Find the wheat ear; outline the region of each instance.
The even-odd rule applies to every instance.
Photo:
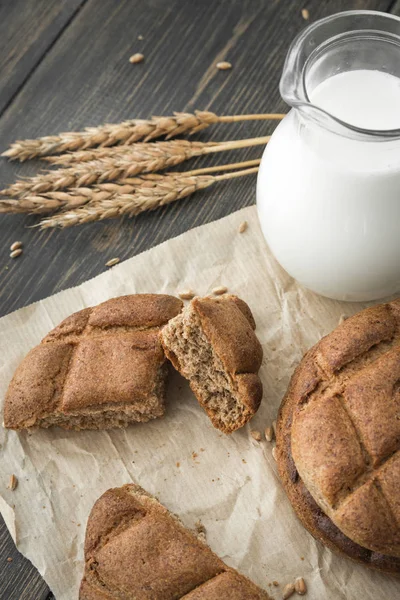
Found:
[[[164,136],[168,139],[184,134],[192,134],[206,128],[212,124],[219,123],[237,122],[249,120],[281,120],[286,115],[277,113],[238,115],[225,115],[219,116],[209,111],[195,111],[194,115],[190,113],[175,112],[173,116],[158,117],[154,116],[147,120],[141,119],[134,119],[115,124],[106,124],[95,127],[89,127],[80,132],[65,132],[58,135],[41,137],[36,139],[20,140],[16,141],[2,155],[10,159],[22,161],[29,159],[97,147],[105,147],[123,144],[128,145],[140,141],[146,142]]]
[[[131,217],[146,211],[150,211],[188,196],[200,189],[204,189],[219,181],[252,174],[258,172],[258,166],[243,170],[216,176],[208,175],[193,175],[188,177],[181,175],[177,177],[171,176],[160,176],[158,180],[146,181],[135,189],[134,193],[128,194],[117,194],[106,200],[99,200],[76,209],[60,213],[42,220],[39,225],[42,229],[54,227],[66,227],[100,220],[120,217],[125,215]]]
[[[118,180],[118,183],[109,183],[99,184],[94,187],[83,187],[73,188],[67,192],[55,191],[42,194],[30,195],[20,199],[8,199],[0,200],[0,213],[9,214],[23,213],[36,214],[48,214],[62,209],[67,210],[75,209],[90,202],[94,204],[99,201],[110,200],[117,196],[135,193],[137,189],[142,189],[146,187],[153,187],[158,182],[173,182],[176,178],[207,174],[220,171],[227,171],[259,166],[260,160],[256,159],[242,162],[210,167],[179,173],[168,173],[164,175],[152,174]]]
[[[134,145],[131,152],[120,152],[116,151],[111,155],[97,160],[75,164],[70,167],[39,174],[34,177],[18,181],[6,189],[1,191],[1,195],[13,198],[22,198],[28,195],[35,195],[75,187],[86,187],[97,183],[135,176],[141,173],[146,173],[158,171],[175,166],[192,157],[258,145],[264,145],[269,141],[270,136],[218,143],[212,142],[205,143],[199,142],[190,142],[186,140],[153,143],[143,146],[136,152]]]

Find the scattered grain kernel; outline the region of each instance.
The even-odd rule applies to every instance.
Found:
[[[188,289],[189,290],[184,290],[179,292],[178,295],[181,299],[186,300],[190,300],[194,298],[195,294],[192,290]]]
[[[144,39],[143,35],[138,35],[137,39],[140,41],[142,41]]]
[[[221,61],[216,64],[217,69],[222,70],[228,70],[232,68],[232,64],[229,62],[225,61]]]
[[[339,325],[343,324],[348,317],[346,316],[348,315],[342,314],[339,319]]]
[[[17,488],[18,484],[18,480],[16,476],[13,473],[10,477],[8,488],[12,491],[13,491]]]
[[[14,250],[10,253],[10,257],[14,259],[15,258],[19,257],[23,252],[22,248],[19,248]]]
[[[274,446],[272,450],[272,456],[275,461],[277,461],[276,451],[276,447]]]
[[[307,587],[305,582],[303,578],[301,577],[297,577],[299,578],[296,578],[294,586],[295,586],[295,590],[298,595],[305,595],[307,591]]]
[[[245,232],[248,226],[248,222],[246,221],[244,221],[239,225],[238,232],[241,233]]]
[[[271,426],[269,426],[265,428],[265,437],[268,442],[272,442],[274,435],[273,427]]]
[[[212,289],[212,293],[215,295],[220,295],[224,294],[228,291],[226,286],[219,286]]]
[[[279,582],[275,580],[271,583],[276,587],[280,586],[279,585]]]
[[[7,562],[12,562],[13,560],[13,558],[12,557],[8,557],[7,560]]]
[[[106,268],[107,267],[111,267],[119,263],[120,262],[120,258],[116,258],[118,257],[111,259],[105,263]]]
[[[22,244],[23,245],[21,241],[17,241],[13,243],[12,243],[10,247],[10,250],[11,252],[16,250],[22,248]]]
[[[252,438],[259,442],[261,441],[262,437],[260,432],[256,430],[252,430],[251,433]]]
[[[309,20],[309,15],[310,17],[308,9],[304,8],[303,8],[301,12],[302,16],[304,20]]]
[[[287,600],[288,598],[292,596],[295,591],[295,587],[293,583],[288,583],[290,584],[286,584],[283,589],[282,596],[283,600]]]
[[[273,420],[272,424],[274,436],[276,437],[276,427],[277,423],[276,420]]]
[[[205,527],[199,519],[195,524],[196,532],[197,530],[198,534],[206,534],[206,529]]]
[[[136,64],[142,62],[144,59],[144,55],[140,53],[135,53],[129,58],[129,62],[132,64]]]

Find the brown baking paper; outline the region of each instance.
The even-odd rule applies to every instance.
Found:
[[[122,294],[152,292],[176,294],[179,290],[191,288],[199,295],[209,294],[215,286],[223,285],[246,300],[253,311],[264,353],[261,375],[264,387],[263,405],[249,425],[228,437],[215,430],[181,377],[174,373],[169,388],[165,418],[119,430],[103,432],[69,432],[58,428],[18,433],[1,429],[0,510],[19,549],[38,568],[58,600],[71,600],[77,597],[82,572],[83,544],[86,522],[93,503],[106,489],[134,481],[156,496],[190,528],[200,519],[205,526],[209,545],[227,563],[237,568],[277,598],[281,598],[283,585],[302,575],[308,585],[310,599],[394,599],[399,593],[399,582],[335,555],[314,541],[297,520],[281,487],[272,453],[273,443],[255,441],[250,434],[251,428],[262,431],[274,419],[294,368],[305,351],[337,325],[341,316],[353,314],[365,306],[328,300],[303,289],[281,269],[269,252],[260,232],[255,206],[233,214],[221,220],[195,229],[120,264],[76,288],[67,290],[0,319],[0,390],[2,399],[15,369],[25,355],[51,329],[70,313]],[[16,474],[19,483],[15,492],[6,488],[11,474]],[[238,234],[239,223],[248,220],[248,230]],[[280,583],[279,589],[271,585],[273,579]]]

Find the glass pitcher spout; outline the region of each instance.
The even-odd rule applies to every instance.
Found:
[[[346,11],[326,18],[310,25],[297,36],[289,49],[280,83],[280,93],[285,102],[300,112],[303,118],[311,120],[328,130],[348,138],[378,141],[376,140],[400,139],[400,129],[366,129],[346,122],[322,108],[313,104],[310,98],[314,89],[325,80],[340,73],[355,70],[372,69],[400,77],[400,18],[392,15],[376,11]]]

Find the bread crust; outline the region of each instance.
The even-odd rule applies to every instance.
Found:
[[[65,428],[102,428],[114,423],[118,414],[127,415],[122,424],[133,421],[145,421],[162,415],[164,411],[164,393],[166,373],[165,357],[158,336],[160,327],[181,311],[182,305],[180,300],[171,296],[151,294],[140,294],[114,298],[92,308],[88,308],[71,315],[50,332],[39,345],[29,352],[17,369],[8,389],[4,406],[4,423],[6,428],[17,429],[57,424]]]
[[[324,338],[306,354],[293,376],[279,412],[277,423],[277,455],[278,469],[286,492],[298,517],[314,537],[332,549],[372,568],[400,576],[399,540],[400,536],[400,472],[399,468],[400,428],[395,417],[400,407],[400,300],[363,311],[347,320],[332,333]]]
[[[173,600],[180,598],[190,600],[268,600],[269,595],[236,571],[228,567],[212,552],[208,546],[187,529],[160,503],[137,485],[129,484],[119,488],[110,489],[95,503],[88,520],[85,543],[85,569],[80,591],[80,600]]]

